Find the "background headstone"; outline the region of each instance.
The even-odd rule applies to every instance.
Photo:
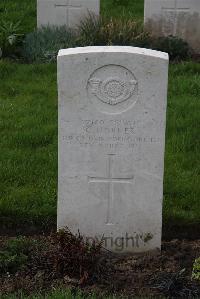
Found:
[[[155,36],[168,36],[170,35],[179,37],[188,42],[191,47],[196,53],[200,53],[200,0],[145,0],[145,23],[148,30]]]
[[[78,26],[81,19],[82,19],[90,14],[99,15],[100,7],[100,0],[37,0],[37,25],[38,27],[50,25],[61,26],[65,25],[72,28]]]
[[[165,130],[165,120],[167,97],[168,67],[168,54],[145,49],[129,47],[87,47],[71,49],[60,50],[58,57],[59,122],[59,149],[58,228],[68,227],[73,233],[79,232],[91,240],[100,240],[103,236],[103,245],[112,251],[131,252],[141,252],[161,248],[162,209],[164,158]]]

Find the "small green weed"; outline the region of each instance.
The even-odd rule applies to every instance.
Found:
[[[22,43],[22,40],[24,35],[21,33],[20,22],[12,23],[14,22],[5,21],[3,18],[0,22],[0,48],[2,52],[2,56],[4,57],[12,55],[17,56],[15,55],[19,54],[19,48]]]
[[[10,240],[5,244],[4,248],[0,252],[0,272],[4,273],[9,272],[9,273],[13,273],[20,269],[21,268],[27,263],[28,259],[28,255],[30,250],[34,244],[34,241],[23,237],[18,237],[20,238]]]
[[[199,280],[200,282],[200,257],[196,259],[193,266],[192,277],[192,279],[197,280]]]
[[[11,273],[15,272],[25,264],[27,260],[27,256],[21,253],[17,254],[11,253],[13,252],[5,251],[0,251],[0,272],[4,273],[8,272]]]

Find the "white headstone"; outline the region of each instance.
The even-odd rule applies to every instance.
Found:
[[[168,67],[168,54],[156,51],[131,47],[120,47],[91,47],[60,50],[58,57],[59,122],[59,145],[58,228],[68,227],[74,234],[79,231],[82,235],[90,240],[100,241],[103,237],[103,245],[112,251],[131,252],[142,252],[159,248],[161,244],[162,210],[164,157],[165,131],[165,120],[167,97]]]
[[[200,53],[200,0],[145,0],[145,23],[148,30],[150,30],[153,35],[158,36],[167,36],[171,35],[173,36],[177,36],[188,42],[195,52]]]
[[[61,26],[65,25],[72,28],[77,26],[83,18],[90,14],[95,15],[99,15],[100,5],[100,0],[37,0],[37,25],[38,27],[50,25]]]

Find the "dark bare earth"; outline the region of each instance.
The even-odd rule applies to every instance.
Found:
[[[75,291],[81,288],[85,293],[97,292],[102,298],[102,294],[115,294],[130,298],[137,295],[165,296],[169,298],[196,298],[200,297],[200,283],[191,280],[191,275],[194,259],[200,256],[200,239],[192,241],[186,240],[176,240],[166,241],[162,243],[162,252],[158,255],[152,255],[148,254],[141,256],[132,255],[122,256],[114,256],[109,253],[104,252],[98,247],[89,250],[85,247],[81,239],[76,239],[70,235],[59,235],[55,234],[50,236],[34,236],[25,238],[24,241],[30,243],[25,250],[28,260],[22,268],[17,270],[0,274],[0,289],[3,294],[15,292],[22,290],[27,294],[32,294],[39,291],[49,291],[56,287],[72,288]],[[1,252],[4,250],[8,237],[0,237],[0,244]]]

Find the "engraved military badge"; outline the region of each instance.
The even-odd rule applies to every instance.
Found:
[[[125,81],[117,77],[109,77],[108,79],[102,80],[98,78],[93,78],[89,80],[89,83],[91,87],[92,93],[93,94],[99,99],[103,102],[111,105],[115,105],[124,101],[131,97],[135,90],[138,81],[134,80]]]
[[[109,113],[119,113],[122,111],[126,110],[130,107],[137,101],[138,87],[138,82],[136,78],[132,72],[123,66],[110,64],[112,65],[106,65],[97,69],[93,72],[88,80],[87,85],[87,90],[90,98],[101,111]]]

